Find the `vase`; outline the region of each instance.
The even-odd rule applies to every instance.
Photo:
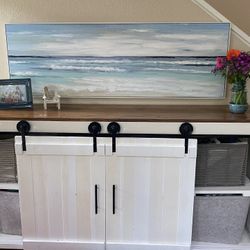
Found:
[[[247,101],[246,82],[244,81],[239,81],[241,82],[236,82],[232,84],[231,100],[229,106],[229,108],[230,112],[234,113],[238,113],[238,114],[247,112],[248,106]]]

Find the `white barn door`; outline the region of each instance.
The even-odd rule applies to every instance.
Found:
[[[104,144],[98,139],[98,153],[93,154],[93,143],[92,138],[46,137],[32,137],[26,136],[27,151],[23,153],[21,138],[16,136],[16,149],[20,192],[22,224],[24,245],[24,250],[77,250],[105,250],[105,167]],[[98,202],[96,211],[96,202]]]
[[[184,139],[167,139],[117,138],[116,153],[112,153],[111,145],[107,145],[106,156],[106,250],[161,250],[188,249],[191,244],[192,220],[194,192],[195,165],[196,159],[196,140],[189,140],[189,155],[184,153]]]

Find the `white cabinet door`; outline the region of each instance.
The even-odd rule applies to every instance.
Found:
[[[138,139],[117,138],[117,142],[116,153],[112,153],[111,145],[107,145],[106,152],[106,249],[109,250],[161,250],[188,249],[191,244],[192,218],[193,210],[194,188],[196,153],[196,140],[189,140],[189,154],[184,153],[184,139]],[[115,205],[115,211],[113,211],[113,205]]]
[[[20,192],[22,224],[24,245],[25,250],[86,250],[101,250],[105,249],[105,171],[104,144],[98,138],[98,153],[93,153],[93,143],[92,138],[32,137],[26,136],[27,151],[23,153],[22,148],[21,138],[16,136],[16,149]],[[95,195],[97,195],[98,210],[96,215],[95,209]],[[97,184],[97,191],[95,187]]]

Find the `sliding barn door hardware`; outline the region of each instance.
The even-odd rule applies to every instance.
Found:
[[[185,154],[188,154],[188,140],[192,134],[193,130],[193,126],[190,123],[186,122],[184,123],[182,123],[179,129],[179,131],[184,138],[185,140]]]
[[[93,122],[89,124],[88,129],[88,130],[93,137],[93,152],[97,152],[97,136],[101,131],[101,127],[100,123],[96,122]]]
[[[109,133],[110,135],[111,133],[112,139],[112,152],[116,152],[116,135],[120,132],[120,128],[121,129],[119,124],[116,122],[112,122],[108,125],[107,129]]]
[[[97,137],[112,137],[112,151],[115,152],[116,150],[116,137],[123,138],[185,138],[185,154],[189,153],[188,152],[188,140],[192,138],[194,139],[205,138],[223,137],[226,138],[236,137],[241,138],[250,138],[250,134],[223,134],[225,135],[219,134],[193,134],[193,125],[187,122],[181,124],[179,128],[179,133],[175,134],[162,134],[140,133],[119,133],[121,129],[119,124],[115,122],[110,122],[107,128],[108,133],[101,133],[101,125],[97,122],[93,122],[89,124],[89,133],[57,132],[30,132],[31,128],[30,124],[26,120],[22,120],[17,123],[16,127],[18,132],[1,132],[0,130],[0,135],[7,134],[8,136],[12,136],[21,135],[22,137],[22,145],[23,151],[26,151],[26,142],[25,137],[26,135],[33,136],[53,136],[89,137],[91,133],[93,137],[93,151],[97,150]]]
[[[26,151],[26,141],[25,137],[29,132],[31,128],[30,124],[26,121],[24,120],[22,120],[18,122],[16,127],[20,134],[21,134],[22,140],[22,147],[23,151]]]

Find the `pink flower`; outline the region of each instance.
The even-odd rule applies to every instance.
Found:
[[[225,66],[225,58],[221,57],[217,57],[216,60],[216,69],[218,69],[219,70],[224,68]]]

